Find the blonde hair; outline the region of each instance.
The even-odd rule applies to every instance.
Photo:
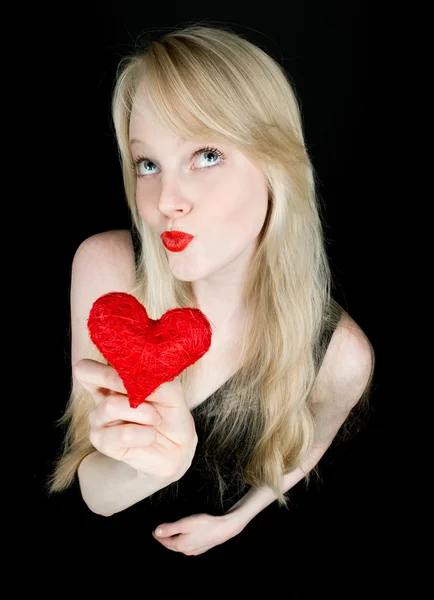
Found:
[[[268,485],[275,491],[279,505],[287,506],[287,498],[280,488],[282,475],[299,467],[310,453],[315,441],[315,422],[310,401],[310,395],[324,350],[319,343],[322,331],[335,328],[344,310],[331,298],[331,274],[327,258],[314,170],[305,145],[298,102],[287,74],[281,66],[263,50],[229,29],[194,25],[168,33],[147,45],[144,51],[125,58],[120,64],[113,100],[112,109],[122,168],[126,197],[141,248],[136,271],[136,285],[131,291],[145,306],[151,318],[158,319],[170,308],[196,306],[190,282],[179,281],[172,276],[159,236],[139,217],[135,197],[136,181],[129,148],[129,123],[132,106],[140,97],[147,100],[158,118],[180,137],[197,140],[206,138],[233,144],[262,169],[269,188],[269,207],[256,252],[250,264],[243,295],[247,318],[241,350],[240,369],[221,389],[217,400],[199,405],[196,416],[210,427],[204,443],[203,454],[217,478],[221,502],[229,478],[254,486]],[[88,415],[94,404],[86,391],[81,389],[71,395],[62,423],[68,423],[63,455],[58,462],[50,484],[53,492],[70,486],[81,459],[93,450],[88,438]],[[181,373],[182,388],[187,389],[194,375],[196,364]],[[235,465],[222,476],[223,459],[229,452],[235,459]],[[98,352],[93,350],[89,355],[97,358]],[[362,399],[367,399],[368,386]]]

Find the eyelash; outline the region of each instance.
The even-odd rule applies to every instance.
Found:
[[[209,166],[211,167],[205,167],[205,169],[212,167],[216,167],[221,165],[225,159],[224,155],[218,148],[208,146],[203,148],[199,149],[193,153],[193,159],[200,154],[207,152],[212,152],[217,154],[221,160],[220,162]],[[154,174],[152,173],[149,175],[141,175],[137,173],[139,164],[145,161],[153,162],[147,158],[143,156],[138,156],[137,158],[132,160],[132,164],[131,164],[134,174],[139,178],[149,177]],[[203,170],[202,168],[198,170]]]

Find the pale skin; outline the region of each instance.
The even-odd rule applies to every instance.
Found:
[[[358,325],[346,314],[341,320],[333,334],[315,383],[313,393],[316,408],[315,415],[319,425],[317,442],[311,455],[301,468],[285,475],[282,479],[282,490],[287,491],[300,481],[311,468],[319,461],[366,387],[371,369],[371,357],[368,340]],[[73,266],[72,305],[72,365],[82,362],[89,344],[86,322],[91,305],[96,298],[110,291],[128,291],[133,281],[134,273],[134,253],[129,231],[110,231],[93,236],[84,242],[79,249]],[[265,487],[258,490],[249,490],[245,496],[224,515],[217,517],[204,514],[190,515],[173,523],[164,523],[155,529],[162,529],[162,538],[157,538],[155,531],[151,534],[166,548],[189,555],[198,555],[238,535],[255,516],[275,500],[275,496],[271,489]],[[110,368],[93,360],[92,373],[93,385],[120,395],[125,394],[123,385],[115,382],[116,372],[109,373]],[[76,377],[76,368],[72,368],[74,385],[84,383]],[[132,488],[129,505],[133,504],[136,491]],[[123,411],[128,410],[125,396]],[[149,424],[156,423],[150,414]],[[333,400],[329,393],[333,389]]]
[[[211,140],[205,143],[184,142],[163,127],[133,109],[130,132],[133,159],[147,158],[138,164],[137,201],[140,217],[158,233],[175,227],[194,235],[196,239],[181,253],[166,252],[173,275],[180,280],[191,281],[199,306],[215,326],[215,350],[209,352],[205,364],[208,377],[198,377],[195,393],[186,400],[190,409],[205,399],[232,374],[219,349],[233,345],[233,324],[242,322],[243,310],[240,304],[240,292],[248,263],[255,249],[267,213],[268,193],[264,178],[260,170],[235,148],[215,143]],[[288,491],[320,460],[353,407],[360,398],[368,382],[371,369],[371,355],[368,341],[362,329],[346,314],[335,330],[316,380],[313,392],[319,426],[318,440],[312,453],[302,468],[287,474],[282,479],[282,491]],[[129,231],[112,231],[94,236],[85,242],[81,252],[83,259],[75,261],[75,314],[72,326],[72,366],[82,359],[89,344],[86,320],[94,300],[108,291],[129,291],[134,277],[134,253]],[[165,548],[189,555],[201,554],[239,534],[256,515],[276,499],[271,489],[266,487],[250,491],[221,518],[203,514],[187,516],[174,523],[162,523],[152,534]],[[210,151],[193,157],[195,151],[206,145],[218,148],[226,156],[223,163]],[[214,366],[217,374],[210,378]],[[329,391],[333,389],[333,402]],[[161,536],[155,535],[161,528]]]
[[[166,251],[172,274],[179,280],[190,281],[199,307],[223,334],[242,318],[243,310],[240,304],[241,292],[247,267],[256,248],[258,237],[265,221],[268,205],[268,188],[262,171],[234,146],[209,140],[202,142],[181,140],[155,119],[147,106],[141,104],[141,110],[133,107],[130,124],[131,155],[134,161],[146,158],[137,164],[137,178],[136,195],[138,210],[142,218],[152,229],[160,234],[167,229],[175,228],[194,235],[194,239],[184,251],[177,253]],[[204,152],[194,157],[196,151],[208,146],[219,152]]]

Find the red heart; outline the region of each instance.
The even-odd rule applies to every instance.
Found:
[[[98,298],[94,303],[89,314],[88,327],[90,338],[104,357],[118,373],[128,393],[130,406],[135,409],[162,384],[172,380],[207,352],[211,343],[211,326],[206,316],[198,308],[177,308],[169,310],[158,320],[153,320],[148,317],[145,307],[132,295],[121,292],[110,292]]]

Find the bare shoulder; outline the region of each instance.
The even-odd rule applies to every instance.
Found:
[[[87,329],[87,319],[91,308],[95,300],[103,294],[113,291],[120,291],[129,292],[135,283],[135,263],[134,250],[131,235],[128,230],[113,230],[95,234],[86,239],[80,244],[75,253],[72,264],[70,296],[71,320],[71,357],[73,365],[84,356],[90,342]]]
[[[370,380],[374,364],[374,354],[372,346],[368,338],[361,328],[348,314],[344,313],[333,334],[325,355],[312,391],[312,403],[323,403],[327,405],[333,405],[344,413],[349,412],[361,398]]]
[[[78,247],[74,256],[73,263],[73,269],[88,272],[92,271],[96,268],[107,268],[122,271],[127,267],[126,277],[131,276],[131,268],[134,274],[134,252],[131,234],[128,230],[112,230],[95,234],[84,240]]]

